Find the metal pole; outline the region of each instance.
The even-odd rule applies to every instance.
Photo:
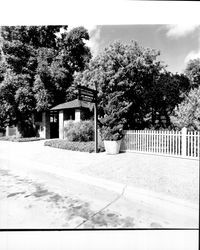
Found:
[[[98,118],[97,106],[97,102],[95,102],[94,105],[94,124],[95,138],[95,153],[98,153],[98,120],[97,122]]]

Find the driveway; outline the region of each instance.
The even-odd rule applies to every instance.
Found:
[[[51,148],[43,146],[43,141],[26,143],[0,142],[1,193],[1,216],[1,227],[41,227],[61,227],[72,228],[81,227],[92,228],[107,227],[111,228],[118,227],[156,228],[161,227],[167,228],[172,227],[197,227],[198,195],[198,161],[186,160],[164,157],[125,153],[114,156],[108,155],[104,153],[94,154],[75,152]],[[129,196],[134,193],[134,199]],[[190,209],[186,209],[189,203]],[[16,212],[13,214],[13,206]],[[127,193],[122,194],[125,189]]]

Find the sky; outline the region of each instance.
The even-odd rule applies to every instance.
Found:
[[[200,57],[200,7],[199,2],[191,1],[143,1],[121,0],[83,0],[55,0],[29,0],[27,5],[27,0],[19,0],[17,1],[11,0],[9,1],[2,1],[1,6],[1,10],[9,9],[9,14],[5,11],[1,11],[0,20],[0,25],[56,25],[58,24],[69,25],[69,29],[79,26],[83,26],[88,29],[91,38],[88,44],[92,50],[94,56],[111,43],[116,40],[128,43],[132,40],[137,40],[142,46],[157,49],[161,51],[160,59],[164,61],[168,66],[169,71],[181,73],[183,72],[189,59]]]
[[[161,56],[157,59],[163,60],[164,64],[168,65],[167,69],[172,72],[176,73],[176,72],[180,73],[183,72],[189,60],[195,58],[200,57],[200,25],[183,25],[179,24],[175,25],[154,25],[152,24],[148,25],[142,24],[136,25],[130,24],[128,25],[99,25],[92,27],[88,27],[90,33],[91,41],[87,44],[90,46],[94,56],[98,55],[103,49],[116,40],[121,41],[124,43],[129,43],[134,40],[144,47],[148,47],[159,50],[161,52]]]
[[[70,231],[62,232],[64,231],[44,232],[46,231],[38,232],[0,232],[0,249],[3,250],[198,250],[198,234],[197,230],[170,230],[172,231],[164,230],[154,230],[148,231],[143,230],[139,231]]]

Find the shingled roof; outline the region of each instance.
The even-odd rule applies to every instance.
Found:
[[[64,109],[79,108],[90,108],[92,104],[90,103],[85,102],[77,99],[74,100],[69,102],[67,102],[63,103],[56,106],[50,109],[53,110],[60,110]]]

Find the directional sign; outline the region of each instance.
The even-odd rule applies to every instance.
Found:
[[[84,90],[88,92],[96,93],[98,92],[94,89],[89,88],[84,86],[78,85],[78,89]]]
[[[97,91],[93,89],[87,88],[88,87],[78,85],[78,99],[83,101],[90,102],[94,103],[94,123],[95,141],[95,152],[98,153],[98,124],[97,101]]]
[[[83,101],[95,103],[96,102],[97,92],[96,90],[91,89],[84,86],[78,86],[78,93],[79,91],[78,99]]]
[[[86,96],[81,96],[80,95],[79,100],[87,102],[95,103],[96,101],[96,99],[95,98],[91,98]]]

